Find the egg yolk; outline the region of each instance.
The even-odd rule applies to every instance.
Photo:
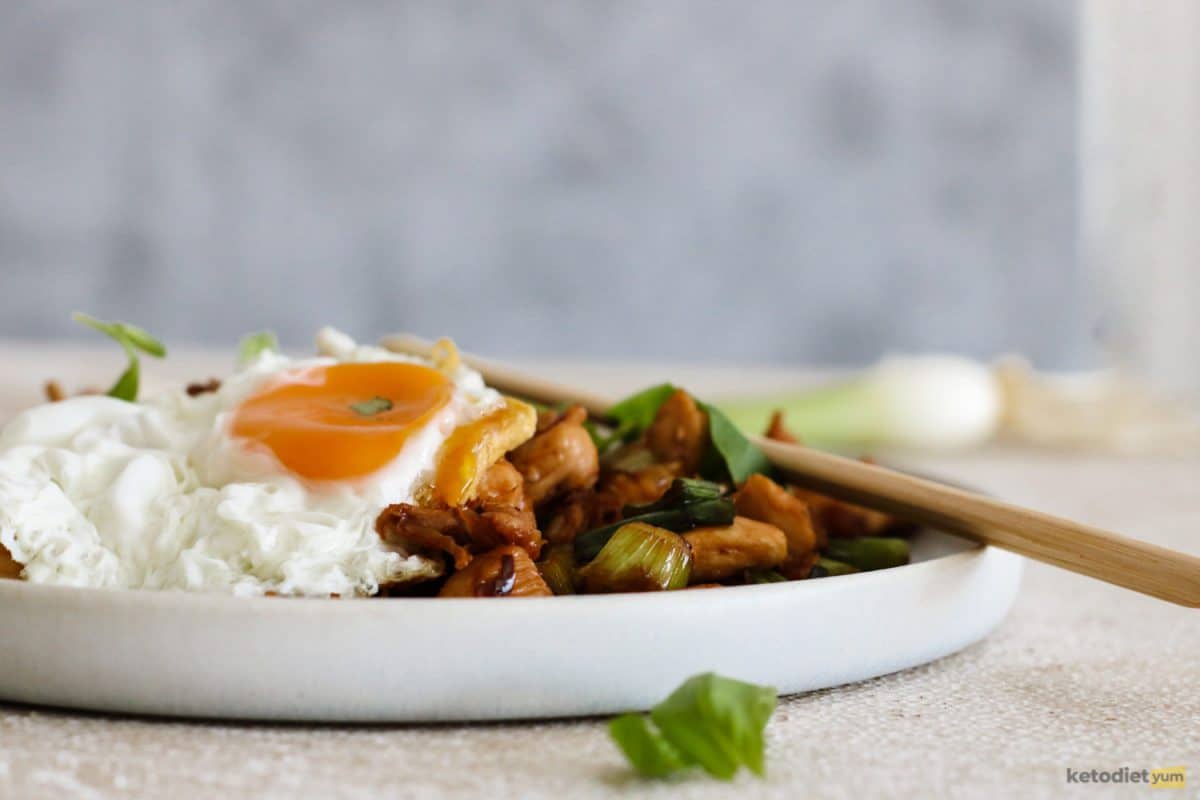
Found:
[[[231,429],[233,435],[268,448],[286,469],[304,478],[319,481],[335,481],[367,476],[393,461],[409,437],[422,429],[451,398],[453,385],[443,373],[423,365],[401,362],[373,362],[369,363],[344,363],[292,371],[245,400],[234,412]]]

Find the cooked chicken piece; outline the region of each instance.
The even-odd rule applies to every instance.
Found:
[[[684,475],[693,475],[699,467],[709,442],[709,432],[707,415],[687,392],[678,390],[662,404],[646,434],[646,442],[658,462],[678,462]]]
[[[763,474],[753,474],[745,482],[735,495],[735,506],[738,514],[755,520],[772,524],[784,532],[788,543],[788,561],[799,560],[812,551],[825,545],[824,539],[816,532],[807,504]]]
[[[610,494],[587,490],[574,490],[566,494],[543,514],[542,533],[548,541],[558,544],[566,544],[572,542],[577,534],[590,529],[618,521],[621,517],[621,504]]]
[[[554,596],[550,589],[542,578],[534,562],[526,551],[517,546],[506,546],[497,548],[474,558],[470,564],[450,577],[439,592],[439,597],[497,597]]]
[[[693,554],[691,582],[702,583],[725,580],[747,569],[759,569],[774,568],[783,562],[788,554],[787,539],[783,532],[775,526],[738,515],[730,526],[696,528],[682,536],[691,545]]]
[[[790,558],[778,568],[780,573],[789,580],[800,580],[809,578],[814,567],[820,559],[820,552],[815,550],[797,559]]]
[[[615,471],[605,473],[598,484],[597,491],[611,495],[619,506],[652,503],[660,499],[670,486],[673,480],[682,473],[680,466],[674,463],[654,464],[635,471]]]
[[[651,503],[659,499],[670,486],[677,473],[676,464],[655,464],[633,472],[605,472],[594,490],[575,490],[567,493],[542,514],[542,531],[546,540],[557,543],[569,543],[579,533],[620,521],[624,506]]]
[[[765,433],[765,437],[772,440],[786,443],[799,444],[800,439],[785,426],[783,418],[783,412],[777,409],[772,415],[767,429]]]
[[[915,526],[911,523],[885,513],[839,500],[804,489],[793,487],[791,493],[808,505],[818,536],[825,538],[849,538],[865,536],[902,535],[912,532]]]
[[[471,561],[472,555],[453,533],[464,533],[454,510],[425,508],[406,504],[394,504],[383,510],[376,521],[376,530],[385,543],[401,549],[406,553],[431,556],[439,552],[449,554],[456,569],[462,569]]]
[[[575,406],[565,411],[547,428],[509,454],[509,460],[524,477],[526,498],[536,507],[568,491],[592,488],[599,474],[598,452],[591,437],[583,426],[587,413],[581,406]]]
[[[479,502],[489,505],[505,505],[521,510],[526,510],[526,499],[524,489],[524,479],[520,472],[506,459],[502,458],[490,467],[481,478],[478,489],[477,498]]]
[[[4,545],[0,544],[0,579],[19,579],[23,566],[14,560],[11,554]]]
[[[543,408],[538,410],[535,431],[535,435],[543,433],[547,431],[561,420],[566,412],[551,408]]]
[[[510,506],[484,504],[476,509],[459,509],[458,515],[472,543],[472,550],[476,552],[504,545],[513,545],[523,548],[533,559],[539,556],[543,543],[543,539],[537,527],[536,520],[532,511],[518,509]]]
[[[500,546],[513,545],[520,547],[536,558],[542,548],[542,539],[532,512],[510,506],[484,504],[474,508],[428,508],[407,504],[395,504],[386,508],[377,518],[376,529],[384,541],[409,553],[426,554],[443,552],[451,556],[456,569],[462,569],[471,561],[474,554],[486,552]]]

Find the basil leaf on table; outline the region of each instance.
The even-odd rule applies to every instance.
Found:
[[[615,718],[609,725],[610,734],[635,769],[649,777],[663,777],[691,765],[697,765],[716,778],[729,781],[743,765],[760,777],[765,775],[765,749],[764,730],[777,702],[776,689],[707,673],[689,678],[665,700],[651,709],[649,716],[658,730],[653,730],[643,716],[631,714]]]
[[[611,737],[625,756],[638,772],[647,777],[665,777],[688,766],[682,757],[666,740],[662,735],[652,729],[645,716],[631,713],[622,715],[611,720],[608,727]]]

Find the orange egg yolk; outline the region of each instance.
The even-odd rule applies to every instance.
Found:
[[[234,412],[231,434],[269,449],[286,469],[301,477],[316,481],[342,481],[367,476],[394,460],[410,436],[422,429],[450,400],[454,386],[442,372],[417,364],[398,362],[375,362],[367,363],[344,363],[292,371],[245,400]]]

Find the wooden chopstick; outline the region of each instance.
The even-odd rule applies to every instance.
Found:
[[[753,437],[771,461],[795,483],[838,498],[897,515],[986,545],[993,545],[1045,563],[1184,606],[1200,608],[1200,558],[1090,526],[995,500],[972,492],[818,450]],[[502,392],[549,404],[565,402],[582,404],[592,415],[603,417],[612,403],[608,398],[524,374],[502,364],[463,354],[462,361],[481,373],[487,383]],[[404,334],[383,338],[382,346],[397,351],[428,356],[432,346],[427,340]]]

